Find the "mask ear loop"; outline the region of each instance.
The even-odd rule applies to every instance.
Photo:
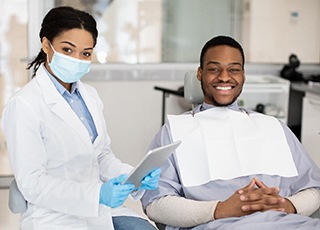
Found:
[[[53,47],[53,46],[49,40],[48,41],[51,48],[54,52],[55,53],[56,52],[54,48]],[[50,64],[49,60],[49,56],[47,52],[46,57],[47,55],[47,63]]]
[[[51,42],[48,40],[50,46],[55,53],[56,51],[53,46]]]

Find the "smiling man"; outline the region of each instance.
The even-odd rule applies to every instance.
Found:
[[[245,78],[244,75],[244,55],[241,46],[237,48],[232,47],[227,45],[223,45],[210,47],[210,42],[204,48],[201,54],[200,65],[197,76],[201,83],[202,89],[204,93],[206,103],[211,104],[217,106],[226,106],[233,103],[241,93]],[[206,48],[208,50],[205,52]]]
[[[320,220],[308,217],[320,207],[320,170],[305,151],[300,143],[288,127],[275,118],[245,109],[238,108],[237,99],[241,93],[245,79],[245,72],[244,67],[245,59],[243,50],[240,44],[231,37],[219,36],[213,38],[206,43],[201,52],[200,63],[197,73],[197,78],[201,83],[204,96],[204,102],[196,107],[193,112],[175,116],[168,116],[168,122],[160,130],[154,138],[149,147],[151,149],[168,144],[176,140],[182,140],[182,144],[178,148],[162,166],[159,187],[153,191],[147,191],[141,200],[146,214],[155,222],[160,223],[168,229],[270,229],[320,229]]]

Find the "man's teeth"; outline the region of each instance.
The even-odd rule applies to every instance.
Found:
[[[217,86],[216,89],[221,90],[231,90],[232,87],[230,86],[221,87],[223,86]]]

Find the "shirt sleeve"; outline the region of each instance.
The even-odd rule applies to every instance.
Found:
[[[297,213],[302,215],[309,216],[315,212],[320,206],[320,189],[314,188],[310,188],[297,193],[294,195],[286,198],[293,204],[296,209]]]
[[[209,222],[213,220],[213,214],[217,205],[218,201],[197,201],[176,196],[165,196],[155,201],[147,206],[146,211],[149,218],[155,222],[160,223],[164,223],[171,226],[178,226],[182,228],[186,228],[191,227]]]

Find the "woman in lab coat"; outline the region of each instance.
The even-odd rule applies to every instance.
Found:
[[[21,215],[21,229],[116,229],[155,229],[152,225],[129,209],[121,206],[130,193],[137,197],[146,189],[152,190],[157,187],[160,171],[156,170],[145,177],[142,185],[137,192],[132,184],[121,184],[133,167],[123,163],[115,157],[110,148],[110,139],[106,131],[105,123],[102,111],[103,105],[94,88],[82,83],[79,79],[89,71],[92,53],[97,37],[96,23],[92,16],[84,12],[68,7],[59,7],[51,10],[45,17],[41,26],[40,37],[42,44],[42,49],[34,61],[29,64],[28,68],[34,67],[35,77],[9,100],[3,112],[3,127],[13,168],[15,178],[19,189],[28,203],[27,210]]]

